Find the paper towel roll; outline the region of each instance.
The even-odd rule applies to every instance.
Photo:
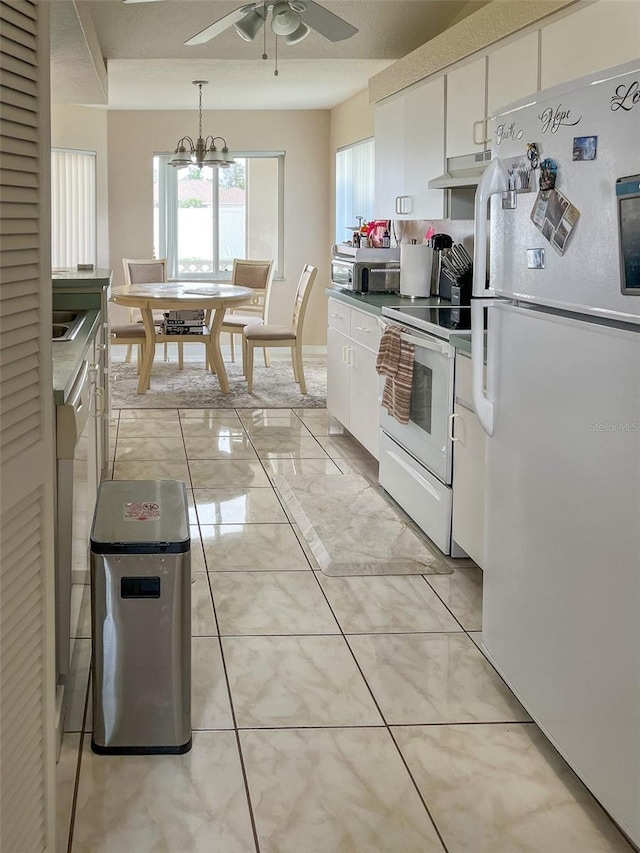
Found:
[[[428,297],[430,293],[431,268],[433,255],[433,251],[430,246],[422,244],[412,244],[402,243],[400,247],[400,294],[405,296],[420,297]]]

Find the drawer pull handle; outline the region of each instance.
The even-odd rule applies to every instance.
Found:
[[[368,333],[372,332],[371,331],[369,328],[362,326],[356,326],[357,330],[360,331]]]
[[[96,410],[94,416],[96,419],[100,419],[105,413],[105,389],[101,387],[96,387],[94,392],[96,401]]]
[[[342,315],[340,315],[336,313],[331,313],[330,316],[334,318],[338,318],[342,319]]]

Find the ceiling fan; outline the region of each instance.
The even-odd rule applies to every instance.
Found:
[[[287,44],[295,44],[303,40],[312,29],[331,41],[335,42],[347,39],[356,34],[359,30],[346,21],[312,0],[260,0],[242,6],[203,29],[184,43],[190,46],[205,43],[219,35],[230,27],[234,27],[237,33],[246,41],[253,41],[264,25],[270,10],[271,13],[271,29],[278,36],[282,37]],[[123,0],[124,3],[152,2],[152,0]]]

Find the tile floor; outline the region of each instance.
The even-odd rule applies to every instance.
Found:
[[[87,707],[90,649],[87,588],[74,590],[79,617],[74,653],[75,691],[58,769],[58,850],[76,853],[493,853],[600,853],[632,849],[536,727],[481,653],[482,572],[468,563],[457,563],[452,574],[421,576],[327,577],[321,573],[272,484],[274,474],[361,474],[376,482],[376,464],[321,410],[122,410],[113,416],[114,478],[179,478],[187,482],[192,528],[193,750],[185,756],[99,757],[90,751],[91,709]]]

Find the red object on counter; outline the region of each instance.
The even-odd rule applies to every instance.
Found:
[[[368,224],[367,231],[367,236],[370,240],[373,247],[380,248],[382,245],[382,239],[385,232],[388,228],[388,220],[373,220]]]

